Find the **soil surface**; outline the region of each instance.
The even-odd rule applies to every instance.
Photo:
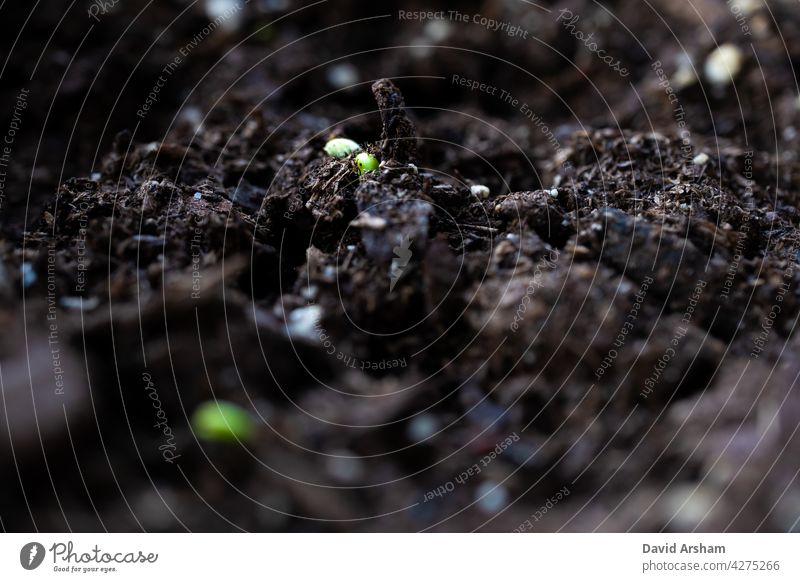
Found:
[[[0,206],[0,376],[2,380],[0,524],[9,531],[786,531],[800,529],[800,408],[797,322],[800,315],[800,96],[800,14],[791,0],[557,2],[463,1],[455,8],[429,2],[315,3],[251,0],[218,17],[201,2],[105,3],[4,4],[2,114]],[[253,417],[255,435],[232,443],[200,439],[191,422],[193,410],[214,399],[236,402]],[[335,136],[354,140],[381,162],[378,171],[360,173],[354,154],[334,159],[323,148]]]

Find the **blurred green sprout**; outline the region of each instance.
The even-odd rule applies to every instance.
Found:
[[[256,427],[253,418],[245,409],[234,403],[222,400],[212,400],[202,403],[194,412],[191,419],[192,427],[196,435],[204,440],[230,443],[240,441],[248,441],[254,436]]]

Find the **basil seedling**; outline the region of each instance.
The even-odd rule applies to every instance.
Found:
[[[323,150],[329,155],[333,157],[340,158],[346,157],[353,153],[361,150],[361,146],[352,140],[345,138],[335,138],[328,141]]]
[[[356,157],[356,162],[358,169],[360,175],[377,170],[379,166],[378,159],[373,155],[365,152],[361,152]]]

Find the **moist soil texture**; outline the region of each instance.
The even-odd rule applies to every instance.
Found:
[[[60,2],[3,5],[2,132],[17,127],[4,173],[0,235],[0,377],[2,381],[0,519],[9,531],[791,531],[800,518],[800,397],[797,393],[800,235],[800,100],[795,76],[800,66],[800,16],[795,2],[496,1],[335,3],[248,1],[220,19],[202,2],[118,2],[101,9]],[[209,399],[236,403],[252,417],[254,434],[232,440],[200,438],[192,413]],[[349,137],[381,163],[377,171],[361,172],[353,154],[337,158],[324,152],[327,141]]]

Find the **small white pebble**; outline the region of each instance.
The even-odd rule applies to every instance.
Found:
[[[749,16],[756,12],[761,6],[759,0],[729,0],[729,6],[734,16],[738,18],[740,13],[745,16]]]
[[[322,316],[322,307],[315,305],[298,308],[291,312],[288,318],[286,327],[289,337],[296,339],[303,339],[312,342],[318,339],[318,335],[316,327]]]
[[[206,0],[205,5],[206,16],[212,21],[214,21],[224,29],[229,32],[235,32],[241,26],[243,19],[243,7],[240,0]]]
[[[475,494],[475,498],[479,509],[487,514],[494,515],[507,505],[509,498],[508,490],[504,486],[491,481],[484,481],[476,489]]]
[[[702,152],[694,157],[693,159],[693,163],[699,166],[707,164],[709,160],[709,156],[706,153]]]
[[[199,108],[192,106],[187,106],[180,111],[180,119],[194,128],[197,129],[202,125],[203,115]]]
[[[95,172],[91,174],[90,179],[95,182],[99,182],[102,177],[102,174],[98,172]]]
[[[325,463],[328,474],[335,479],[342,482],[351,483],[358,482],[364,475],[363,465],[360,459],[356,458],[351,458],[355,455],[349,450],[337,450],[330,453],[335,456],[327,457]]]
[[[663,517],[671,521],[671,526],[678,531],[685,531],[694,529],[709,516],[713,508],[715,500],[714,493],[703,487],[696,488],[688,484],[682,484],[671,487],[663,496],[661,502],[661,509]]]
[[[772,19],[768,18],[764,13],[753,14],[751,18],[751,28],[755,37],[759,39],[762,39],[769,35],[773,34],[771,28]]]
[[[683,89],[693,84],[697,81],[697,78],[691,58],[687,55],[684,52],[679,59],[677,67],[670,80],[677,89]]]
[[[489,197],[490,192],[489,188],[484,185],[478,185],[471,185],[470,190],[472,195],[485,199]]]
[[[678,89],[682,89],[691,85],[697,80],[696,76],[693,70],[685,68],[679,68],[674,74],[671,79],[671,81]]]
[[[71,296],[66,296],[61,299],[61,304],[68,309],[82,309],[85,311],[90,311],[96,308],[99,304],[99,299],[96,297],[91,297],[87,298]]]
[[[602,231],[603,229],[603,225],[599,223],[592,223],[591,225],[591,229],[595,231]]]
[[[554,188],[549,191],[549,195],[552,197],[558,197],[559,193],[558,189]]]
[[[200,200],[202,197],[201,191],[200,193],[199,191],[194,193],[194,199],[196,200]]]
[[[385,229],[388,223],[384,218],[366,213],[362,213],[355,219],[349,225],[356,228],[362,228],[370,230],[381,230]]]
[[[410,420],[407,430],[408,438],[414,442],[421,442],[433,436],[439,429],[439,422],[432,414],[419,414]]]
[[[301,296],[305,299],[309,301],[313,300],[316,297],[318,289],[315,285],[309,285],[304,287],[301,291]]]
[[[29,287],[36,283],[37,279],[37,275],[34,269],[32,264],[28,262],[23,262],[21,266],[22,276],[22,283],[25,288]]]
[[[718,85],[725,85],[731,83],[741,70],[743,58],[741,50],[736,46],[732,44],[723,44],[716,49],[707,57],[704,67],[704,73],[707,80],[712,83]]]
[[[437,43],[443,41],[450,35],[451,30],[450,25],[448,22],[441,20],[432,20],[427,22],[424,28],[424,33],[432,42]]]
[[[350,63],[345,62],[336,64],[328,68],[326,73],[326,77],[330,85],[338,89],[342,89],[350,87],[358,83],[359,79],[358,69]]]

